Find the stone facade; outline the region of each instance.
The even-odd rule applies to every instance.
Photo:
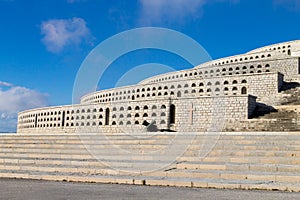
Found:
[[[194,68],[151,77],[135,85],[99,91],[83,96],[80,104],[76,105],[50,107],[30,110],[19,113],[18,120],[18,133],[65,133],[78,131],[83,132],[97,132],[101,131],[110,133],[127,132],[138,132],[151,131],[144,125],[150,125],[156,128],[152,131],[166,130],[171,131],[220,131],[225,129],[229,122],[237,123],[241,120],[247,120],[255,109],[257,102],[272,106],[276,105],[276,98],[284,81],[290,81],[299,74],[300,41],[293,41],[260,48],[241,55],[233,56],[208,62]]]

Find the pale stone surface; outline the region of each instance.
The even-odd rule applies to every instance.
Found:
[[[245,122],[244,129],[255,129],[248,120],[257,105],[255,101],[272,106],[278,105],[282,96],[278,93],[284,81],[292,81],[299,73],[299,58],[293,55],[299,51],[300,41],[291,41],[257,49],[242,55],[238,55],[220,59],[203,64],[194,68],[156,76],[145,80],[136,85],[117,88],[100,91],[82,97],[80,104],[76,105],[50,107],[21,112],[18,118],[18,133],[28,134],[39,133],[71,133],[75,131],[80,132],[108,132],[112,133],[133,132],[144,132],[147,128],[142,125],[145,121],[154,123],[151,130],[168,129],[176,131],[196,132],[205,131],[239,130],[239,123]]]

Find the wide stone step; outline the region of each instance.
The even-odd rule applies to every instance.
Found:
[[[240,157],[213,157],[198,158],[192,157],[184,156],[177,159],[179,161],[185,161],[189,163],[192,167],[196,168],[196,167],[201,164],[197,164],[198,162],[202,163],[203,162],[214,162],[233,163],[239,163],[244,164],[242,163],[247,163],[252,164],[250,163],[265,164],[275,164],[294,165],[299,165],[300,163],[300,158],[298,157],[293,158],[293,157],[287,158],[289,157],[255,157],[257,156],[249,157],[244,157],[246,158]]]
[[[39,163],[41,164],[33,163],[6,163],[0,165],[0,171],[6,170],[19,171],[37,171],[41,172],[50,173],[54,172],[58,174],[66,172],[70,173],[93,174],[107,174],[111,173],[113,174],[136,173],[148,173],[154,171],[159,171],[163,173],[164,169],[174,168],[175,164],[164,162],[163,161],[157,162],[135,161],[128,161],[124,161],[114,162],[109,161],[107,162],[99,162],[94,165],[91,163],[87,166],[76,165],[72,164],[65,164],[63,165]],[[95,162],[92,163],[95,164]]]
[[[256,176],[249,176],[250,179],[235,179],[227,180],[229,179],[211,178],[203,178],[169,177],[145,176],[130,176],[122,175],[124,176],[104,175],[89,175],[83,176],[80,174],[63,173],[61,174],[44,174],[39,172],[29,171],[31,172],[23,171],[16,172],[8,171],[0,171],[0,177],[19,178],[23,178],[48,180],[52,180],[71,181],[108,183],[129,184],[151,185],[162,186],[170,186],[193,187],[222,188],[226,188],[231,189],[235,188],[244,189],[251,189],[278,190],[293,191],[297,192],[300,191],[300,187],[299,184],[284,182],[283,181],[277,182],[265,180],[256,180],[256,177],[266,178],[260,175]],[[287,176],[283,177],[277,176],[277,180],[293,180],[293,176]],[[228,177],[231,175],[222,175]]]
[[[36,135],[18,137],[10,136],[0,137],[0,177],[45,179],[46,180],[56,180],[123,183],[159,185],[170,185],[196,187],[255,188],[261,189],[265,188],[287,190],[296,190],[300,184],[300,133],[268,133],[222,133],[195,135],[185,135],[174,133],[164,135],[159,133],[155,136],[146,138],[131,137],[120,135],[110,135],[106,137],[95,137],[95,135],[88,135],[81,138],[76,135],[49,135],[36,137]],[[174,148],[165,148],[169,146]]]
[[[207,157],[222,157],[226,156],[231,157],[238,157],[242,158],[250,156],[263,157],[300,157],[300,153],[299,151],[281,150],[268,151],[262,150],[257,150],[253,151],[245,150],[244,151],[236,150],[236,151],[231,149],[225,150],[226,149],[222,150],[212,149],[214,150],[210,151]]]

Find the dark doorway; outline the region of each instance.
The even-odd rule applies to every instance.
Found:
[[[34,125],[35,129],[37,127],[37,123],[38,119],[37,118],[37,114],[35,114],[35,127]]]
[[[171,104],[170,107],[170,124],[175,124],[175,105]]]
[[[109,118],[110,112],[109,108],[106,108],[105,115],[105,125],[109,125]]]
[[[65,123],[65,111],[63,111],[62,114],[62,127],[64,127]]]

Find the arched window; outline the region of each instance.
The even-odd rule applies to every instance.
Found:
[[[241,92],[241,94],[247,94],[247,88],[246,87],[242,87]]]

